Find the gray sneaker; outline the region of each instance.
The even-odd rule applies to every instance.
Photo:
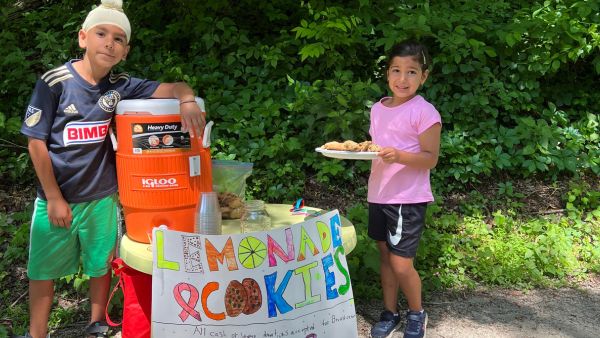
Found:
[[[108,325],[105,321],[96,321],[96,322],[89,324],[87,328],[85,329],[85,333],[86,335],[98,338],[104,337],[108,337],[109,326]]]
[[[404,338],[424,338],[426,334],[427,319],[428,319],[426,311],[420,312],[407,311],[406,317],[407,323],[404,333]]]
[[[12,336],[12,338],[34,338],[28,333],[30,332],[26,332],[25,335]],[[46,338],[50,338],[50,334],[48,333],[46,337]]]
[[[371,338],[386,338],[391,337],[394,331],[397,330],[400,325],[400,318],[399,314],[394,314],[390,311],[386,310],[380,314],[380,321],[373,326],[371,330]]]

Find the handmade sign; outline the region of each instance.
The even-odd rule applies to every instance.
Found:
[[[188,337],[271,338],[294,337],[309,338],[344,337],[358,337],[357,324],[349,272],[340,234],[341,223],[339,214],[336,210],[295,225],[270,231],[231,235],[204,235],[187,233],[154,228],[153,233],[152,337]]]

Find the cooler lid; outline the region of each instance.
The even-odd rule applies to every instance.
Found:
[[[179,114],[179,100],[175,99],[133,99],[131,100],[121,100],[117,105],[116,110],[116,114],[122,115],[128,112],[132,113],[139,112],[146,112],[155,115],[170,115]],[[196,101],[199,105],[202,111],[205,111],[204,99],[196,96]]]

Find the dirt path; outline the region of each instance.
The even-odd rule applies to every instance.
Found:
[[[600,337],[600,276],[596,276],[577,288],[571,288],[523,291],[504,290],[500,289],[470,291],[463,294],[444,292],[433,294],[425,305],[429,315],[428,338],[448,337],[474,337],[478,338],[499,337],[564,337],[591,338]],[[369,337],[370,328],[381,310],[379,302],[357,304],[359,337]],[[401,338],[403,327],[391,337]]]
[[[570,288],[522,291],[499,289],[482,289],[460,293],[449,291],[437,292],[429,296],[425,306],[429,314],[427,338],[450,338],[454,337],[467,338],[546,338],[550,337],[591,338],[600,338],[600,274],[583,283],[577,288]],[[381,310],[380,300],[364,301],[357,299],[356,309],[359,333],[359,338],[368,338],[371,327],[378,317]],[[79,337],[86,323],[77,323],[60,329],[51,336],[59,338]],[[399,331],[393,334],[392,338],[402,338],[402,326]],[[121,333],[117,331],[110,337],[121,338]]]

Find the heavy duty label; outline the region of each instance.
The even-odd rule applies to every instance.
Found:
[[[164,153],[182,151],[186,151],[190,149],[190,139],[189,134],[181,131],[181,122],[173,122],[171,123],[134,123],[131,125],[132,133],[133,154]]]

